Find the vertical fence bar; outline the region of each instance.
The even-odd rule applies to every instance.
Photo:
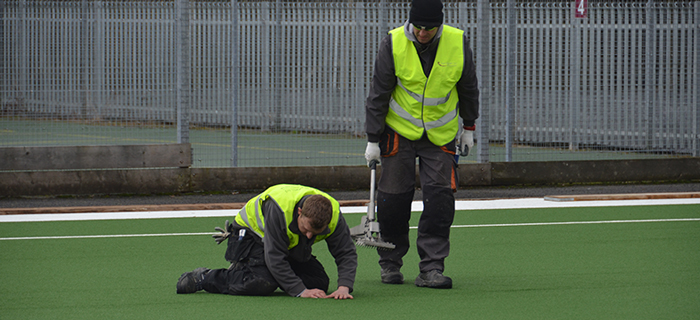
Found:
[[[477,163],[486,163],[490,161],[489,153],[490,131],[491,124],[490,117],[491,77],[491,9],[489,0],[479,0],[477,4],[477,39],[478,43],[475,42],[476,52],[476,68],[477,78],[479,82],[479,90],[480,94],[479,99],[480,108],[479,113],[480,115],[476,122],[477,126],[476,137],[477,143]]]
[[[190,108],[191,101],[190,97],[191,85],[190,54],[190,29],[189,0],[177,0],[176,7],[176,16],[175,23],[176,37],[177,72],[177,95],[177,143],[189,143],[189,130]]]
[[[230,58],[231,70],[230,74],[231,78],[230,90],[231,94],[231,117],[230,121],[231,127],[231,158],[230,163],[232,167],[238,167],[238,119],[239,97],[239,54],[240,52],[239,47],[241,43],[239,35],[239,21],[238,4],[237,0],[230,0],[230,31],[229,39],[231,46],[231,56]]]
[[[506,86],[505,90],[506,94],[505,101],[506,128],[505,129],[505,161],[508,162],[512,161],[513,145],[514,112],[515,108],[514,104],[515,100],[514,96],[515,92],[515,68],[516,42],[516,15],[515,0],[508,0],[506,11],[507,18],[506,39]]]

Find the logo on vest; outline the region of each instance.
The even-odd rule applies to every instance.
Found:
[[[439,61],[437,62],[438,66],[443,67],[452,67],[457,66],[457,63],[451,62],[439,62]]]

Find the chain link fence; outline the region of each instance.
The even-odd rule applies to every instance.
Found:
[[[0,147],[26,146],[113,145],[191,143],[194,167],[324,166],[364,164],[364,103],[380,38],[407,19],[410,1],[240,1],[104,1],[90,0],[58,1],[4,0],[0,2],[0,71]],[[459,162],[597,160],[686,156],[700,156],[700,1],[445,1],[445,23],[466,30],[474,50],[481,92],[481,116],[477,124],[477,146],[474,153]]]

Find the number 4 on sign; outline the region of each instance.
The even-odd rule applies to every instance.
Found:
[[[575,0],[575,17],[578,18],[587,18],[587,4],[588,0]]]

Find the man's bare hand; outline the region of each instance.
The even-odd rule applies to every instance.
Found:
[[[324,298],[328,297],[324,291],[319,289],[307,289],[305,290],[304,290],[300,296],[300,297],[307,298]]]
[[[353,299],[353,297],[349,292],[349,288],[345,286],[339,286],[337,290],[331,294],[326,297],[327,298],[333,298],[338,300],[347,299]]]

